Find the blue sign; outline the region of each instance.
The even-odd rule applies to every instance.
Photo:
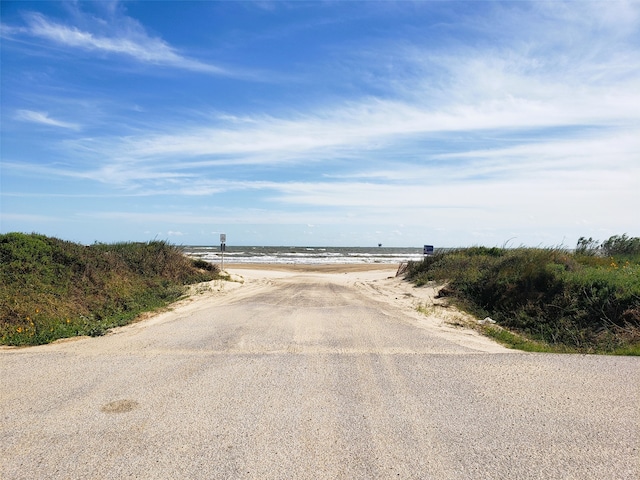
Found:
[[[434,252],[434,246],[432,245],[424,245],[424,255],[432,255]]]

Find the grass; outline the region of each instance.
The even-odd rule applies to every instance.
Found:
[[[494,339],[499,343],[509,348],[528,352],[547,353],[577,353],[577,350],[563,345],[554,344],[554,345],[544,342],[534,340],[515,333],[500,327],[484,325],[479,329],[487,336]]]
[[[406,276],[420,286],[433,280],[444,284],[439,295],[448,297],[465,310],[479,317],[491,316],[501,328],[484,328],[485,333],[512,347],[533,351],[600,353],[640,355],[640,251],[629,250],[629,244],[638,245],[635,239],[615,236],[612,241],[605,242],[607,255],[596,247],[589,251],[553,248],[545,249],[520,248],[514,249],[475,247],[440,253],[409,265]],[[625,247],[618,252],[610,247],[617,242]]]
[[[186,285],[212,280],[218,277],[218,267],[201,260],[192,260],[183,255],[178,247],[159,241],[140,243],[95,244],[87,246],[37,234],[9,233],[0,235],[0,343],[6,345],[34,345],[48,343],[57,339],[80,335],[100,336],[111,328],[129,323],[141,313],[163,307],[184,295]]]

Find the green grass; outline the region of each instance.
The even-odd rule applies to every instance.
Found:
[[[522,338],[544,346],[552,351],[567,351],[637,355],[640,349],[640,252],[625,250],[605,257],[601,252],[572,252],[565,249],[535,249],[527,248],[509,249],[474,247],[441,253],[409,265],[407,277],[419,285],[434,281],[445,284],[439,294],[449,297],[466,310],[480,317],[491,316],[503,330],[485,332],[503,342],[518,345]],[[636,241],[625,236],[612,238],[625,240],[625,246]],[[518,337],[508,339],[509,332]],[[521,345],[515,348],[529,349]]]
[[[0,235],[0,343],[7,345],[33,345],[47,343],[60,338],[82,335],[102,335],[110,328],[130,323],[141,313],[165,306],[184,295],[185,285],[211,280],[218,277],[217,267],[206,262],[192,260],[183,255],[178,247],[163,242],[100,244],[86,246],[36,234],[11,233]]]
[[[509,348],[530,352],[547,353],[576,353],[578,350],[562,345],[555,344],[553,345],[547,343],[530,339],[500,327],[490,326],[483,326],[480,330],[487,336],[492,338],[501,344]]]

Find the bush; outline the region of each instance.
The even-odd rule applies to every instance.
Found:
[[[10,233],[0,236],[0,339],[3,344],[24,345],[46,343],[56,339],[76,335],[100,335],[111,327],[126,324],[142,312],[165,305],[181,296],[185,285],[215,279],[218,272],[216,265],[196,265],[176,247],[165,242],[101,244],[86,246],[36,234]]]
[[[614,235],[602,243],[590,237],[587,240],[584,236],[579,239],[575,250],[576,254],[586,256],[604,255],[605,256],[620,256],[631,257],[640,255],[640,237],[628,237],[626,233],[622,235]]]
[[[444,296],[450,296],[468,310],[480,316],[491,316],[501,326],[533,339],[586,352],[599,351],[610,352],[640,343],[640,255],[630,259],[629,249],[619,250],[622,255],[606,258],[587,255],[583,252],[572,253],[561,249],[486,249],[474,247],[438,254],[409,266],[407,276],[419,285],[429,281],[436,281],[447,284],[440,292]]]
[[[631,256],[640,255],[640,238],[636,237],[631,238],[624,234],[621,236],[612,236],[602,244],[602,249],[605,255],[610,256],[618,256],[622,255],[627,256]]]

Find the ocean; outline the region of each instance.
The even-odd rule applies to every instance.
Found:
[[[419,261],[423,259],[423,248],[407,248],[377,247],[274,247],[252,246],[227,246],[224,255],[224,264],[246,264],[250,263],[263,264],[368,264],[374,263],[383,264],[397,264],[409,261]],[[182,249],[187,256],[200,259],[214,263],[220,263],[222,259],[219,245],[215,246],[183,246]]]

